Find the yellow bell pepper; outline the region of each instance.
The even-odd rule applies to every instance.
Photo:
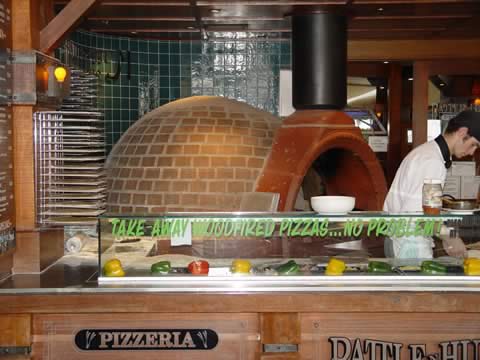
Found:
[[[331,258],[328,263],[327,266],[325,273],[326,275],[335,276],[343,275],[344,272],[346,268],[346,265],[344,261],[339,260],[335,258]]]
[[[464,260],[464,271],[465,275],[480,275],[480,259],[476,258],[468,258]]]
[[[251,269],[251,265],[250,261],[246,260],[239,259],[233,261],[231,267],[231,271],[232,273],[243,274],[247,274],[249,273]]]
[[[115,258],[106,262],[103,267],[104,275],[108,277],[121,277],[125,276],[125,273],[122,267],[121,261]]]

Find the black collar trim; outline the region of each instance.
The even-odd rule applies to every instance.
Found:
[[[446,142],[446,141],[442,135],[440,135],[434,139],[435,141],[438,145],[442,154],[443,158],[445,162],[445,168],[447,169],[451,167],[452,163],[450,151]]]

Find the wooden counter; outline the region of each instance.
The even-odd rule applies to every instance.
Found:
[[[31,357],[37,359],[109,359],[113,356],[117,359],[328,359],[344,360],[380,358],[383,354],[385,359],[421,359],[436,353],[437,359],[478,359],[480,344],[480,292],[463,291],[366,291],[264,292],[194,292],[172,293],[159,292],[154,287],[150,288],[110,286],[107,290],[91,283],[83,287],[70,284],[61,289],[46,287],[29,292],[25,287],[21,293],[0,288],[0,346],[31,346]],[[33,284],[25,279],[18,279],[16,283]],[[38,284],[46,286],[48,282],[40,277]],[[284,349],[289,352],[271,352]],[[79,276],[77,281],[85,281]]]

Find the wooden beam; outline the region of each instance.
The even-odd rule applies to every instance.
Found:
[[[40,50],[45,53],[51,52],[81,21],[83,16],[84,16],[100,1],[96,0],[71,0],[60,12],[46,27],[41,30],[40,35]]]
[[[401,116],[402,88],[402,66],[399,64],[390,64],[389,80],[388,111],[389,132],[389,136],[387,156],[387,167],[386,172],[388,182],[390,185],[402,160],[401,153],[402,139]]]
[[[348,62],[347,67],[347,72],[348,76],[359,77],[372,77],[387,78],[389,73],[389,68],[388,64],[384,64],[383,62]]]
[[[447,60],[464,59],[480,59],[480,39],[476,39],[460,40],[368,40],[352,40],[348,41],[348,61],[401,61],[422,60],[439,60],[443,59]]]
[[[413,147],[417,147],[427,141],[428,93],[429,69],[429,62],[416,61],[414,62],[413,81],[413,93],[412,116],[413,140]]]
[[[431,61],[429,64],[429,75],[473,75],[480,74],[480,60],[459,60],[454,62],[446,60],[447,61]]]

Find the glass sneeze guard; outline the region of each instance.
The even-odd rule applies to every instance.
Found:
[[[438,237],[445,236],[458,237],[465,218],[472,217],[445,213],[437,216],[424,215],[420,213],[400,214],[389,214],[381,212],[356,212],[340,215],[324,216],[309,212],[261,213],[239,212],[229,213],[216,212],[212,213],[170,213],[140,216],[104,215],[99,218],[100,233],[99,252],[99,281],[107,283],[134,281],[160,283],[189,279],[196,282],[215,279],[246,280],[267,279],[295,281],[299,279],[340,279],[340,276],[331,277],[329,271],[333,259],[338,260],[344,267],[339,274],[344,280],[376,275],[399,277],[417,277],[434,275],[451,278],[465,277],[463,270],[463,260],[446,256]],[[445,272],[428,272],[424,266],[430,259],[397,259],[385,257],[385,240],[393,237],[402,238],[417,237],[435,240],[433,270],[438,263]]]

